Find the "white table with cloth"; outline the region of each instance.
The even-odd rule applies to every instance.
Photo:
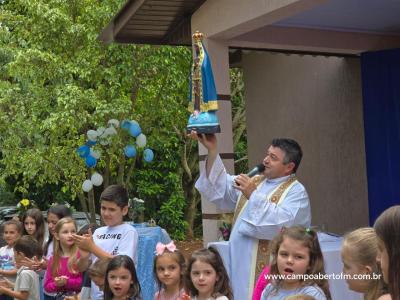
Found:
[[[326,274],[331,276],[329,280],[329,284],[332,300],[359,300],[363,299],[362,294],[354,292],[348,289],[348,287],[344,279],[333,278],[333,276],[337,277],[341,277],[343,266],[341,259],[341,254],[340,254],[342,242],[342,237],[319,232],[318,237],[324,257],[325,269]],[[229,241],[222,241],[218,242],[212,242],[208,244],[208,246],[217,249],[223,259],[228,274],[230,277],[230,268]]]
[[[156,245],[159,241],[164,244],[168,244],[171,240],[168,234],[165,230],[158,226],[152,227],[147,226],[147,223],[141,223],[137,224],[132,224],[138,232],[139,239],[138,244],[138,263],[136,269],[137,275],[140,283],[142,296],[143,300],[154,300],[154,294],[156,291],[156,283],[153,272],[154,256]]]

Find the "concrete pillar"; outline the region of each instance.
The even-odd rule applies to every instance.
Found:
[[[219,109],[217,113],[220,121],[221,129],[221,133],[217,135],[218,141],[218,149],[227,171],[232,174],[234,173],[233,133],[232,132],[232,120],[230,94],[229,58],[229,50],[227,45],[222,42],[209,39],[205,41],[206,47],[212,62],[214,76],[219,102]],[[218,209],[215,205],[210,203],[206,200],[202,199],[203,233],[203,237],[204,245],[211,241],[216,241],[220,235],[218,227],[220,222],[217,221],[221,219],[221,213],[227,212]],[[207,150],[203,147],[199,146],[200,164],[205,164],[205,157]]]

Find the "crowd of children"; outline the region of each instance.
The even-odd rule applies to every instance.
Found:
[[[54,205],[47,211],[48,235],[48,240],[44,243],[45,229],[44,218],[42,212],[35,208],[27,210],[21,217],[21,221],[11,220],[3,223],[4,231],[3,236],[7,245],[0,249],[1,262],[0,269],[0,299],[21,299],[37,300],[41,299],[40,291],[44,292],[43,299],[48,300],[75,299],[81,292],[80,299],[119,299],[122,290],[119,286],[121,281],[119,271],[123,268],[129,268],[132,282],[136,282],[136,288],[134,292],[129,289],[127,293],[135,298],[141,293],[134,268],[138,239],[138,234],[133,227],[124,223],[122,218],[128,213],[128,195],[126,189],[118,185],[111,185],[101,193],[101,214],[105,226],[98,228],[93,233],[91,228],[87,233],[78,235],[76,222],[71,217],[70,209],[62,205]],[[83,289],[85,273],[89,274],[91,281],[90,295]],[[109,269],[115,257],[121,260],[115,262],[116,270]],[[109,272],[109,282],[103,277]],[[117,280],[112,284],[114,276]]]
[[[50,208],[47,214],[48,230],[48,240],[44,242],[45,230],[43,214],[37,209],[30,209],[22,216],[21,221],[13,220],[6,221],[3,225],[3,237],[7,245],[0,249],[0,300],[14,299],[40,300],[40,290],[44,290],[44,300],[104,299],[109,300],[141,300],[141,289],[136,272],[138,235],[134,227],[124,223],[122,218],[128,213],[128,194],[122,186],[112,185],[105,189],[101,196],[101,215],[105,225],[96,229],[92,226],[84,232],[77,233],[77,226],[68,208],[62,205],[57,205]],[[400,206],[395,206],[386,210],[376,221],[373,228],[361,228],[344,235],[342,251],[343,272],[353,277],[346,279],[349,289],[364,294],[364,300],[400,300]],[[299,226],[283,228],[270,244],[270,262],[261,275],[254,291],[253,300],[292,300],[311,299],[324,300],[331,299],[328,282],[324,277],[311,275],[325,274],[323,257],[316,231]],[[232,300],[233,296],[229,278],[219,253],[213,248],[194,251],[188,262],[172,241],[166,245],[158,243],[155,250],[154,273],[158,286],[153,300]],[[361,278],[354,275],[370,275]]]

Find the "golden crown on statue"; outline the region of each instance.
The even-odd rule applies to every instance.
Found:
[[[203,37],[204,37],[203,33],[199,32],[200,31],[195,31],[195,33],[193,35],[193,39],[196,41],[202,41]]]

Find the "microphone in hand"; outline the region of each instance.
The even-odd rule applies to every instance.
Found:
[[[265,166],[261,163],[260,163],[247,173],[247,176],[251,177],[249,178],[253,177],[258,174],[263,172],[265,170]]]
[[[253,177],[258,174],[262,173],[265,169],[265,166],[261,163],[259,164],[249,171],[246,175],[251,178],[252,177]],[[235,180],[236,185],[238,185],[239,187],[240,184]]]

